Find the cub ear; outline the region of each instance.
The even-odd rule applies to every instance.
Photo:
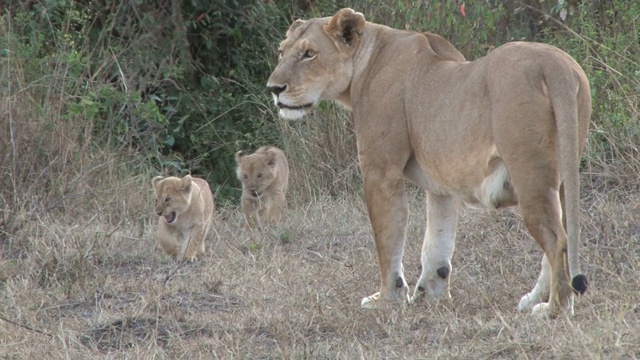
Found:
[[[351,48],[355,48],[358,44],[366,22],[363,14],[355,11],[349,8],[344,8],[337,12],[331,19],[328,24],[324,26],[324,31],[332,38],[336,41]]]
[[[290,37],[294,32],[294,31],[307,21],[304,20],[298,19],[296,21],[292,23],[287,31],[286,36],[286,37]]]
[[[181,181],[181,190],[185,192],[190,192],[192,183],[192,177],[189,175],[187,175],[183,177]]]
[[[242,150],[241,150],[239,151],[235,154],[235,159],[238,164],[240,163],[242,157],[246,156],[244,155]]]
[[[268,166],[272,167],[274,166],[276,162],[276,158],[277,154],[275,150],[271,147],[268,147],[264,153],[266,155],[264,155]]]
[[[159,184],[164,178],[163,176],[157,176],[153,178],[151,182],[155,192]]]

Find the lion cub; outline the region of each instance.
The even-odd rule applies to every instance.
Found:
[[[250,227],[257,223],[262,224],[263,222],[278,223],[281,219],[286,206],[285,194],[287,189],[289,172],[286,156],[282,150],[273,146],[262,146],[254,154],[244,155],[241,150],[236,154],[237,170],[238,179],[242,182],[243,190],[241,200],[243,213],[246,221],[245,226]]]
[[[157,239],[160,245],[166,253],[179,260],[195,261],[199,254],[203,254],[205,250],[205,240],[211,225],[215,206],[213,196],[208,184],[204,179],[196,178],[187,175],[183,178],[158,176],[152,179],[152,183],[156,197],[155,213],[159,216]]]

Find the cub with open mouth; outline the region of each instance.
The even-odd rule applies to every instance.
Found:
[[[157,240],[162,249],[171,256],[181,261],[185,260],[194,261],[197,257],[205,252],[205,240],[212,223],[215,207],[213,195],[207,182],[203,179],[187,175],[183,178],[158,176],[151,180],[156,197],[155,213],[159,216],[158,223]]]
[[[250,227],[267,223],[279,223],[286,207],[285,196],[288,184],[289,169],[286,157],[282,150],[273,146],[262,146],[254,154],[246,155],[241,151],[236,154],[237,170],[238,179],[242,182],[243,191],[241,198],[242,208],[245,219],[245,226]]]

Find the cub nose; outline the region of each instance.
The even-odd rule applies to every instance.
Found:
[[[267,85],[267,89],[272,93],[277,96],[278,95],[284,91],[286,90],[286,85],[281,85],[283,86],[277,85]]]

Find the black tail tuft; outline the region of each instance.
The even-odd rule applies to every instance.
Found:
[[[586,276],[582,274],[579,274],[572,278],[572,287],[575,293],[581,295],[585,293],[588,288],[588,280]]]

